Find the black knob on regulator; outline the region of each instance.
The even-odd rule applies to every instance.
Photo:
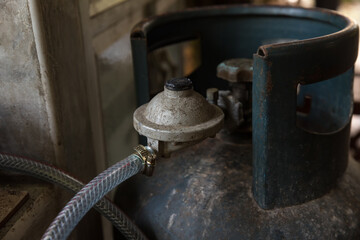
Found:
[[[173,78],[169,80],[167,80],[165,84],[165,88],[172,91],[182,91],[192,89],[193,87],[192,81],[189,78],[183,77],[179,78]]]

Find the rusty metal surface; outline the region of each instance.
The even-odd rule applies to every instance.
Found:
[[[253,103],[254,171],[254,195],[259,205],[266,209],[293,205],[305,202],[321,196],[330,191],[346,168],[348,155],[349,137],[353,100],[352,101],[353,66],[357,56],[358,42],[358,29],[357,24],[349,20],[341,23],[342,18],[328,13],[327,17],[309,12],[309,17],[317,21],[323,21],[337,29],[334,33],[315,38],[279,44],[261,46],[254,56]],[[306,96],[311,97],[311,108],[308,114],[296,114],[297,105],[306,105]],[[308,26],[310,31],[319,32],[319,28]],[[329,26],[321,26],[322,30]],[[301,89],[297,91],[299,83]]]
[[[147,54],[153,50],[170,44],[196,38],[201,39],[202,65],[191,74],[195,89],[204,95],[208,88],[228,89],[227,84],[216,77],[216,66],[226,59],[239,58],[254,58],[254,65],[252,121],[254,145],[254,193],[260,206],[267,209],[297,204],[317,198],[330,191],[346,167],[349,140],[349,129],[352,101],[351,97],[353,73],[352,67],[357,56],[358,40],[358,27],[353,21],[337,13],[321,9],[309,9],[273,6],[257,6],[242,5],[238,6],[222,6],[194,9],[144,20],[135,27],[131,34],[135,77],[138,87],[138,104],[146,102],[150,99],[147,86],[152,79],[148,79]],[[296,110],[305,105],[305,94],[311,96],[311,109],[297,115]],[[291,41],[273,44],[268,43],[279,42],[278,39],[287,39]],[[301,84],[301,90],[297,96],[297,84]]]
[[[352,160],[348,163],[349,128],[353,102],[352,97],[353,65],[357,56],[358,42],[358,27],[354,22],[334,12],[322,10],[272,6],[222,6],[190,10],[145,20],[134,28],[132,35],[132,44],[135,77],[138,87],[138,105],[149,100],[148,84],[151,80],[148,75],[147,54],[153,50],[170,44],[196,38],[201,40],[202,65],[191,74],[195,89],[204,95],[208,88],[228,89],[227,83],[216,77],[216,66],[228,58],[254,58],[252,100],[252,145],[249,137],[246,145],[245,136],[240,133],[207,140],[170,159],[158,161],[154,179],[135,178],[121,187],[116,200],[152,239],[360,239],[360,166]],[[275,44],[280,39],[290,41]]]
[[[157,168],[152,178],[137,176],[121,185],[116,195],[115,200],[124,210],[140,227],[150,239],[295,239],[360,239],[360,164],[350,159],[349,167],[334,189],[323,197],[295,206],[270,210],[264,210],[258,206],[252,195],[252,148],[250,142],[237,144],[216,138],[207,140],[184,151],[175,155],[170,159],[160,159],[157,164]]]

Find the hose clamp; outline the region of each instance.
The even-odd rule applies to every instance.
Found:
[[[156,165],[156,155],[153,149],[152,149],[148,146],[144,147],[143,145],[138,145],[138,146],[134,148],[135,152],[134,154],[141,158],[143,160],[144,168],[142,172],[144,174],[148,176],[152,176]]]

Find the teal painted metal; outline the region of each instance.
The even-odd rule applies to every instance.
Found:
[[[157,48],[188,39],[200,38],[202,49],[202,65],[189,77],[193,80],[195,89],[205,95],[206,89],[210,87],[226,88],[225,83],[216,78],[216,65],[226,59],[243,57],[248,58],[254,56],[253,122],[254,166],[254,195],[259,204],[265,209],[297,204],[319,197],[330,190],[346,168],[350,118],[352,102],[352,67],[357,55],[358,28],[356,24],[342,16],[330,11],[283,7],[263,7],[244,6],[240,7],[217,7],[191,10],[146,20],[135,27],[132,34],[132,44],[139,106],[149,100],[149,84],[147,64],[147,53]],[[296,111],[297,105],[301,105],[304,94],[312,95],[312,108],[309,117],[297,116]],[[322,81],[333,77],[324,84],[302,87],[298,98],[296,92],[298,84],[307,84]],[[328,125],[330,124],[340,125],[332,129],[314,129],[313,125]],[[286,43],[263,45],[263,43],[276,42],[284,39],[300,39]]]
[[[298,204],[320,197],[331,190],[346,169],[348,157],[349,135],[353,101],[352,96],[353,66],[357,56],[358,34],[357,25],[350,21],[341,22],[345,18],[331,13],[308,11],[308,16],[313,19],[314,23],[320,22],[328,24],[329,28],[336,27],[336,32],[318,38],[272,45],[261,46],[254,56],[253,103],[253,136],[254,172],[253,190],[254,196],[260,206],[267,209]],[[296,112],[297,105],[302,103],[305,96],[310,96],[312,103],[310,113],[304,115]],[[315,27],[308,27],[307,32],[315,32],[319,30]],[[298,84],[302,84],[298,95],[297,93]]]
[[[138,24],[131,35],[135,75],[139,105],[148,102],[150,96],[147,57],[148,53],[158,48],[191,39],[200,39],[201,43],[202,65],[189,76],[194,85],[194,89],[205,95],[206,89],[212,87],[223,89],[229,88],[224,81],[216,77],[216,66],[224,60],[234,58],[253,58],[254,62],[252,125],[253,125],[252,150],[252,160],[252,173],[245,176],[252,179],[252,197],[245,193],[231,195],[235,185],[250,181],[235,177],[219,187],[232,196],[234,201],[227,195],[223,200],[227,202],[238,202],[237,206],[228,205],[217,208],[217,212],[212,215],[221,216],[227,208],[233,209],[237,216],[235,220],[229,216],[220,220],[226,223],[245,224],[246,219],[240,216],[247,215],[249,226],[261,222],[270,227],[260,228],[263,237],[274,227],[288,237],[295,232],[285,230],[281,226],[289,225],[294,231],[299,228],[298,223],[306,224],[310,215],[316,215],[317,221],[326,220],[332,215],[318,212],[318,205],[314,207],[313,203],[329,208],[351,208],[353,212],[359,213],[360,209],[356,206],[360,200],[354,196],[343,206],[336,206],[340,203],[324,197],[339,190],[338,182],[348,178],[349,174],[344,173],[347,168],[350,123],[353,102],[352,96],[353,67],[358,51],[358,27],[354,22],[332,11],[273,6],[225,6],[194,9],[148,19]],[[200,169],[204,167],[200,160],[191,168],[180,165],[189,160],[178,156],[171,160],[163,163],[171,166],[158,171],[168,171],[149,181],[149,185],[144,181],[135,182],[128,188],[150,193],[145,196],[135,196],[139,203],[152,202],[152,206],[142,205],[139,211],[129,210],[128,214],[145,220],[138,220],[145,226],[152,224],[146,220],[155,214],[152,209],[156,201],[160,204],[170,197],[171,187],[175,187],[181,196],[192,193],[185,183],[165,179],[170,176],[185,175],[195,167]],[[245,159],[241,154],[243,148],[239,145],[237,154],[233,145],[231,152],[222,142],[216,152],[215,159],[231,156],[226,164],[237,161],[241,162]],[[271,211],[285,211],[298,208],[307,213],[300,217],[287,216],[275,226],[269,219],[273,216]],[[154,227],[155,231],[148,229],[156,239],[179,233],[181,229],[169,231]],[[323,223],[320,230],[313,228],[304,235],[323,236],[328,229]],[[182,217],[181,224],[192,224],[194,217],[182,215],[175,207],[170,210]],[[344,236],[349,239],[360,236],[359,227],[352,232],[349,228]],[[160,222],[166,226],[167,212],[156,212]],[[349,192],[359,191],[359,186],[341,187],[341,192]],[[153,186],[169,190],[158,192],[156,196],[151,196]],[[233,232],[228,236],[234,236],[238,233],[243,232],[243,228],[232,226]],[[225,137],[226,141],[240,140],[247,137],[239,135],[235,138]],[[197,159],[206,154],[206,143],[200,145],[203,149]],[[222,169],[223,178],[231,174],[230,170]],[[251,204],[252,198],[257,202],[259,209]],[[340,220],[358,222],[357,216],[348,220]],[[194,232],[186,237],[201,236]],[[336,234],[335,228],[326,234]],[[258,232],[255,226],[248,231]],[[188,157],[198,153],[186,153]],[[208,217],[212,220],[219,221],[219,216],[215,219]],[[222,237],[220,233],[211,236]],[[307,109],[300,111],[305,104]],[[263,212],[260,208],[271,210]],[[260,217],[249,215],[257,213]],[[215,175],[208,172],[210,178]],[[179,173],[176,169],[183,169]]]

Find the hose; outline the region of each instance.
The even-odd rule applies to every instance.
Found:
[[[117,163],[101,173],[92,180],[75,195],[66,205],[50,225],[42,237],[43,240],[65,240],[81,219],[92,207],[98,201],[106,194],[122,182],[134,175],[140,172],[144,169],[145,165],[144,159],[137,154],[133,154]]]
[[[19,172],[31,176],[59,185],[64,188],[76,193],[84,187],[84,184],[80,181],[61,170],[54,167],[48,164],[12,155],[0,153],[0,168],[3,169]],[[127,239],[147,239],[136,225],[115,205],[111,201],[104,197],[95,204],[94,208],[112,223],[123,235]]]

